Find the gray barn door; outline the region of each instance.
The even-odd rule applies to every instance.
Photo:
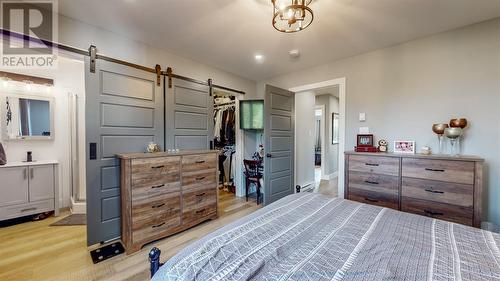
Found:
[[[85,109],[86,121],[86,172],[87,194],[87,237],[88,245],[111,240],[121,236],[120,212],[120,169],[119,162],[115,157],[116,153],[139,152],[144,152],[149,142],[154,142],[163,147],[164,141],[164,111],[163,90],[162,86],[157,86],[155,74],[110,62],[97,59],[95,73],[91,73],[89,69],[89,59],[87,56],[85,62],[86,105]]]
[[[294,93],[286,90],[266,85],[265,102],[265,143],[266,155],[264,163],[265,172],[264,177],[264,204],[267,205],[283,197],[294,193],[294,124],[295,120],[294,105]]]
[[[172,88],[166,87],[166,129],[165,136],[167,149],[209,149],[211,141],[213,141],[213,100],[210,91],[210,87],[179,79],[172,78]]]

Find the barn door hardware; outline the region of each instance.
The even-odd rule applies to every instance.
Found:
[[[209,92],[209,96],[212,96],[213,88],[212,83],[212,79],[210,79],[212,78],[208,79]]]
[[[155,69],[157,77],[157,86],[160,86],[161,84],[161,79],[160,81],[161,75],[161,66],[158,64],[156,64]]]
[[[172,88],[172,68],[170,67],[168,67],[166,73],[167,73],[168,81],[168,88]]]
[[[96,46],[92,45],[91,44],[88,50],[88,54],[90,58],[90,71],[91,73],[95,73],[96,62],[97,56],[97,51]]]

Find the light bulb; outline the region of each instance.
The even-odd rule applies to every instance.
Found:
[[[26,89],[27,91],[31,91],[32,87],[30,83],[27,83],[26,85]]]

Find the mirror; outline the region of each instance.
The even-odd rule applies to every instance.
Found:
[[[50,99],[41,97],[11,96],[7,96],[5,99],[5,120],[6,130],[4,130],[8,139],[52,139],[53,135],[52,116],[52,103]]]

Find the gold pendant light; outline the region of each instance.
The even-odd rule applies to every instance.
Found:
[[[309,6],[313,0],[271,0],[273,7],[273,27],[277,30],[281,32],[287,33],[291,33],[300,31],[308,27],[313,21],[314,16],[313,12]]]

